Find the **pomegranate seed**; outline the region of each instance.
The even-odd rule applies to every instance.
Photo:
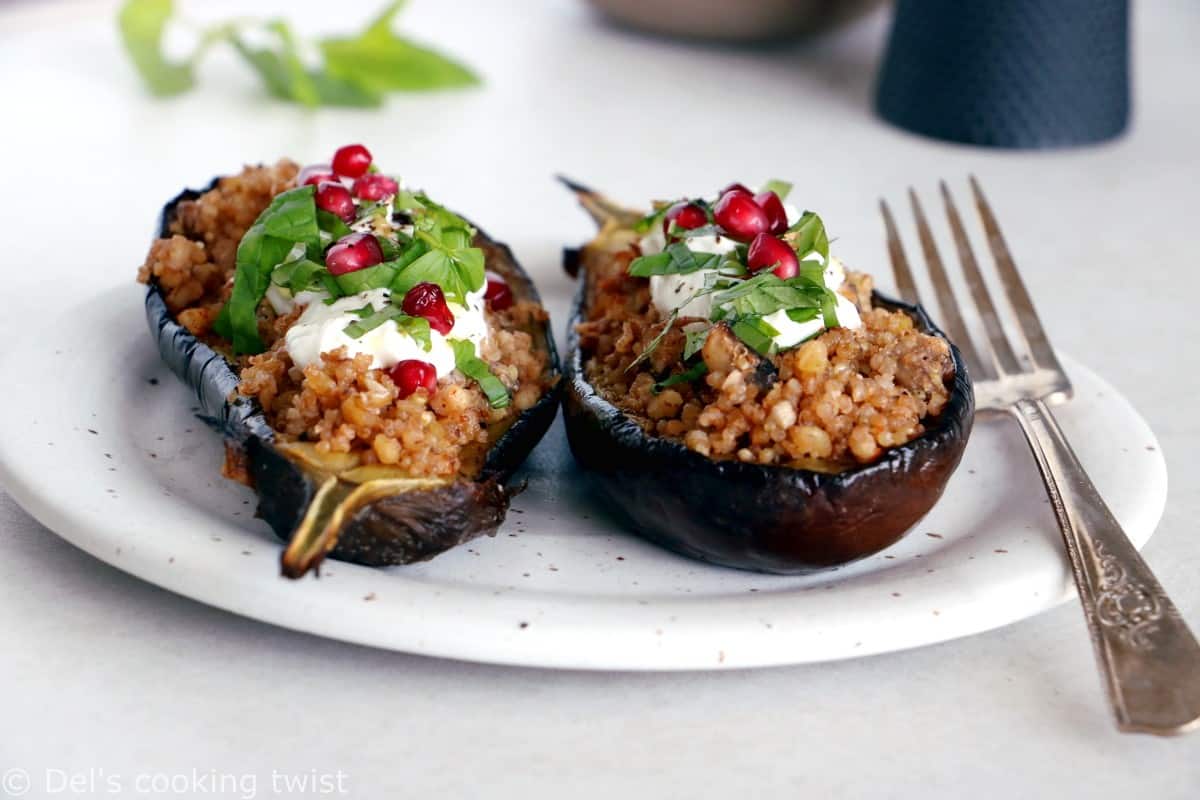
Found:
[[[360,199],[372,201],[379,201],[388,196],[395,195],[399,190],[398,183],[390,177],[376,173],[362,176],[354,182],[352,190],[354,196]]]
[[[733,190],[723,194],[714,209],[714,220],[730,237],[743,242],[751,240],[757,235],[768,230],[770,226],[767,212],[757,204],[751,194]]]
[[[778,236],[786,232],[789,226],[787,214],[781,199],[774,191],[763,191],[753,197],[755,201],[766,213],[770,225],[769,232]]]
[[[720,191],[720,195],[724,195],[730,192],[737,192],[753,196],[754,193],[750,191],[750,189],[743,184],[735,182],[730,184]]]
[[[338,182],[338,178],[332,171],[331,167],[327,164],[318,164],[305,167],[298,173],[297,180],[297,186],[313,185],[317,185],[322,182]]]
[[[431,364],[421,360],[411,359],[399,361],[389,371],[389,375],[399,391],[399,397],[404,398],[413,394],[417,389],[422,388],[431,393],[435,390],[437,382],[436,368]]]
[[[487,276],[485,299],[488,306],[494,311],[501,311],[513,306],[513,295],[505,279],[495,273],[489,272]]]
[[[764,231],[755,236],[748,249],[747,258],[747,265],[751,272],[756,272],[774,265],[774,273],[783,280],[793,277],[798,273],[799,261],[792,247],[782,240]]]
[[[329,248],[325,256],[327,271],[336,276],[364,269],[383,262],[383,254],[380,246],[374,235],[363,233],[355,233],[343,237]]]
[[[373,161],[371,153],[362,144],[352,144],[340,148],[336,151],[332,161],[333,170],[337,175],[353,178],[358,178],[365,174]]]
[[[350,191],[339,182],[330,181],[318,184],[315,194],[315,200],[317,208],[324,210],[337,216],[346,222],[352,221],[356,213],[356,208]]]
[[[447,304],[441,288],[434,283],[423,282],[415,285],[405,295],[402,304],[402,311],[411,316],[419,316],[427,319],[432,329],[444,335],[448,334],[454,325],[455,319]]]
[[[697,204],[681,201],[671,206],[666,213],[663,220],[663,228],[664,234],[668,234],[672,221],[680,228],[687,229],[694,229],[709,223],[706,211]]]

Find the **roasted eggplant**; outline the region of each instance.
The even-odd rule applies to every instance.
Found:
[[[547,320],[531,329],[535,347],[546,353],[546,389],[536,403],[488,432],[488,444],[472,473],[446,479],[402,477],[369,466],[341,471],[332,460],[317,457],[311,446],[280,440],[257,402],[238,395],[239,374],[226,356],[188,331],[169,311],[162,288],[152,280],[145,295],[146,318],[163,360],[197,395],[202,416],[223,435],[230,453],[242,462],[259,499],[258,513],[287,545],[281,557],[282,574],[295,579],[317,566],[325,556],[371,566],[396,565],[425,560],[481,534],[493,534],[503,520],[515,489],[511,482],[514,472],[551,425],[558,407],[560,364]],[[488,268],[503,275],[515,298],[538,301],[537,290],[508,248],[477,229],[473,245],[485,250]],[[188,189],[169,202],[163,209],[157,235],[167,238],[180,203],[198,198],[203,192]]]
[[[672,439],[648,433],[645,427],[604,397],[589,380],[577,325],[586,319],[592,291],[586,246],[582,251],[568,250],[564,265],[571,274],[582,273],[569,324],[564,415],[570,448],[600,495],[641,536],[684,555],[719,565],[770,573],[801,574],[849,563],[893,544],[932,508],[961,459],[972,426],[974,403],[970,381],[959,351],[951,345],[954,374],[949,400],[939,415],[926,421],[926,431],[912,441],[887,449],[872,463],[831,471],[709,458]],[[564,181],[603,230],[628,228],[644,215],[619,207],[587,188]],[[907,305],[874,293],[873,303],[909,314],[919,331],[945,338],[921,307]]]

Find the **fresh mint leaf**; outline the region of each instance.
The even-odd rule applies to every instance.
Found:
[[[653,385],[652,392],[656,394],[669,387],[684,383],[690,383],[704,376],[709,370],[707,364],[700,360],[698,363],[685,371],[671,376]]]
[[[243,237],[237,249],[234,287],[229,300],[223,308],[214,324],[215,331],[232,342],[234,354],[254,354],[263,351],[263,344],[258,334],[257,309],[269,285],[274,269],[284,261],[297,243],[309,246],[319,240],[314,197],[314,187],[310,185],[289,190],[276,196]],[[271,230],[289,233],[288,237],[273,235]]]
[[[794,187],[792,183],[776,179],[771,179],[762,187],[762,191],[771,191],[775,193],[781,201],[785,201]]]
[[[476,356],[474,345],[467,340],[448,339],[455,356],[456,368],[479,385],[493,408],[504,408],[510,404],[510,396],[505,386],[491,371],[487,364]]]
[[[773,339],[780,334],[774,327],[758,316],[748,316],[737,319],[731,326],[732,332],[748,346],[764,357],[769,355],[774,343]]]
[[[393,30],[394,19],[404,2],[392,2],[361,35],[349,38],[327,38],[319,43],[330,75],[382,92],[399,90],[406,91],[464,87],[480,84],[479,78],[467,67],[433,50],[399,36]]]
[[[165,28],[174,11],[172,0],[127,0],[118,14],[118,26],[125,48],[148,89],[157,96],[166,97],[180,94],[192,88],[195,82],[191,62],[176,63],[169,61],[163,51],[163,41]]]

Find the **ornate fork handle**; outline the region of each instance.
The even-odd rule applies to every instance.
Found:
[[[1200,725],[1200,646],[1185,623],[1098,493],[1043,400],[1018,400],[1011,408],[1026,436],[1042,476],[1062,533],[1093,642],[1120,729],[1164,735],[1182,733]]]

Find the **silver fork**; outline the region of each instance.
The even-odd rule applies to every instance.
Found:
[[[949,338],[958,346],[973,379],[978,410],[986,417],[1015,416],[1032,451],[1058,521],[1101,670],[1120,730],[1168,735],[1200,728],[1200,646],[1149,568],[1128,539],[1080,464],[1046,403],[1069,400],[1072,388],[1054,353],[993,214],[975,177],[970,177],[971,188],[996,269],[1018,324],[1006,329],[989,292],[947,185],[941,181],[941,194],[970,297],[986,335],[981,343],[971,339],[922,207],[913,189],[909,194],[920,243]],[[889,207],[881,201],[889,251],[901,299],[916,304],[920,298]]]

